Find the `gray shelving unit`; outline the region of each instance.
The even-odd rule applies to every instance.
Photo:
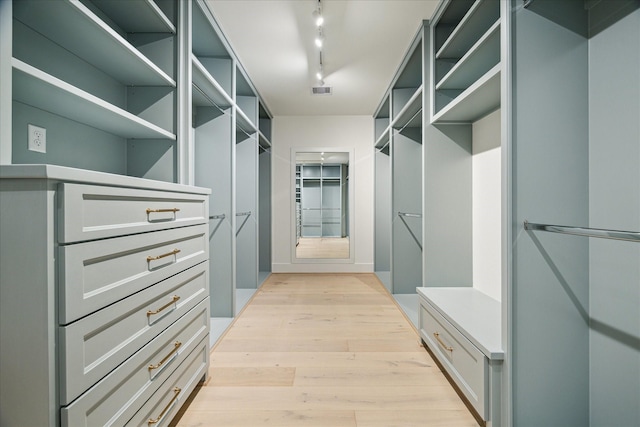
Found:
[[[270,206],[271,184],[271,115],[229,45],[205,1],[199,0],[190,3],[192,27],[192,49],[191,53],[194,181],[197,185],[212,189],[210,229],[211,276],[211,316],[222,325],[219,330],[223,331],[249,300],[257,288],[271,272],[271,223]]]
[[[606,2],[566,2],[560,10],[550,3],[534,1],[524,9],[519,1],[513,1],[511,36],[511,64],[513,76],[511,125],[513,186],[511,192],[513,255],[510,308],[509,353],[512,365],[513,425],[618,426],[639,425],[640,377],[640,269],[640,244],[630,242],[524,230],[524,221],[601,229],[640,231],[640,132],[636,121],[640,114],[640,4],[636,1]],[[525,368],[535,362],[537,374]]]
[[[175,64],[180,60],[177,53],[177,19],[179,5],[163,2],[133,2],[132,7],[104,2],[67,2],[5,1],[3,5],[3,38],[10,56],[3,57],[3,91],[10,86],[1,109],[3,116],[11,110],[12,121],[2,128],[2,162],[6,164],[50,164],[179,183],[178,138],[181,130],[178,117],[178,81]],[[29,123],[47,129],[47,145],[45,153],[28,150],[27,133]]]
[[[424,75],[425,50],[428,45],[428,21],[423,21],[374,117],[375,154],[375,272],[392,294],[415,294],[415,288],[422,285],[422,183],[423,129],[425,106]]]

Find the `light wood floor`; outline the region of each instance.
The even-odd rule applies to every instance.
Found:
[[[326,237],[322,238],[318,237],[313,237],[309,238],[300,238],[296,250],[296,257],[300,258],[343,259],[349,259],[349,238],[331,237]]]
[[[181,426],[264,426],[365,427],[457,426],[474,427],[478,424],[423,347],[417,334],[373,274],[274,274],[266,282],[212,351],[209,378],[194,394],[191,401],[175,424]]]

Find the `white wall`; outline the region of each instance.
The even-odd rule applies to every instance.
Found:
[[[272,248],[273,272],[373,272],[373,245],[374,175],[373,118],[369,116],[280,116],[273,119],[272,136],[272,221]],[[355,244],[355,263],[292,263],[294,248],[292,232],[292,181],[291,148],[320,147],[325,148],[340,147],[354,150],[354,162],[350,166],[350,177],[353,181],[355,205],[351,207],[350,213],[354,220],[354,228],[351,232],[352,244]]]
[[[473,233],[472,237],[473,255],[473,287],[500,301],[501,299],[501,185],[500,109],[473,124],[473,155],[472,164],[473,208]]]

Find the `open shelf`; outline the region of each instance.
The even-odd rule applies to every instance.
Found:
[[[100,0],[91,0],[95,5],[117,23],[120,28],[129,33],[141,32],[154,33],[162,33],[167,32],[175,34],[177,29],[153,0],[130,0],[126,1]]]
[[[483,117],[489,113],[497,109],[500,105],[500,78],[501,64],[498,64],[486,73],[471,86],[465,90],[432,117],[432,123],[457,122],[464,122],[468,123],[473,122]]]
[[[482,76],[487,71],[500,62],[500,22],[495,22],[483,37],[474,44],[471,48],[441,80],[437,84],[435,90],[452,89],[466,89]]]
[[[271,147],[271,143],[269,139],[260,131],[259,132],[259,144],[263,149],[267,149]]]
[[[420,127],[422,124],[422,117],[420,113],[422,110],[422,100],[423,86],[421,85],[411,97],[405,105],[399,112],[391,125],[392,128],[399,129],[409,127]]]
[[[219,83],[215,80],[194,54],[191,55],[192,65],[192,79],[193,85],[199,89],[205,97],[206,102],[203,104],[204,100],[201,100],[196,103],[197,106],[209,106],[212,102],[217,106],[221,108],[229,108],[232,104],[232,100]]]
[[[255,125],[240,108],[236,108],[236,122],[238,127],[245,132],[249,134],[255,133],[257,132],[257,128]]]
[[[462,19],[442,46],[435,55],[436,59],[445,58],[461,58],[475,43],[500,17],[499,2],[494,0],[477,0]]]
[[[176,136],[172,133],[138,117],[101,99],[37,69],[13,57],[12,61],[13,71],[13,100],[20,102],[125,138],[154,139],[176,140]]]
[[[175,81],[113,29],[80,2],[60,1],[41,1],[26,0],[14,2],[14,14],[15,18],[109,75],[124,85],[133,86],[176,86]],[[91,36],[91,43],[87,43],[87,36]]]
[[[380,136],[375,142],[375,148],[380,150],[384,148],[389,143],[390,139],[390,125]]]

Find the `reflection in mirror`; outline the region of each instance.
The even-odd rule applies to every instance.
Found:
[[[350,259],[349,226],[349,152],[296,152],[295,180],[296,236],[296,258],[303,259]]]

